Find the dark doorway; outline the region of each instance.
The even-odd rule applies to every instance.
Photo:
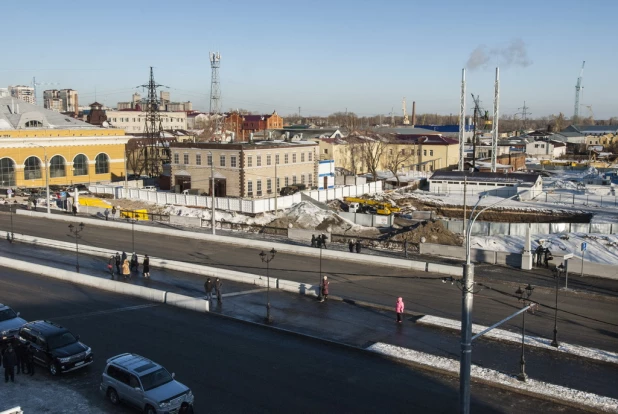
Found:
[[[323,188],[326,189],[328,188],[328,176],[324,176],[323,179]]]
[[[215,197],[225,197],[227,196],[226,189],[226,179],[223,179],[215,178]],[[209,195],[213,195],[212,194],[209,189]],[[212,186],[212,180],[209,185]]]
[[[176,175],[175,178],[175,184],[179,186],[180,186],[179,192],[180,191],[181,192],[185,190],[191,189],[191,178],[190,176],[180,175]]]

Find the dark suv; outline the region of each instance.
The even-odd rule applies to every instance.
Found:
[[[28,343],[31,344],[34,350],[34,362],[48,368],[49,372],[54,376],[64,372],[72,371],[86,366],[92,364],[94,355],[89,347],[79,341],[79,336],[74,336],[70,331],[63,327],[50,321],[43,320],[30,322],[24,325],[19,332],[19,341],[24,344]]]

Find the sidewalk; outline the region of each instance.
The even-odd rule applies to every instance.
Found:
[[[315,298],[287,293],[271,289],[269,293],[274,327],[305,335],[342,343],[355,347],[366,348],[377,342],[386,343],[457,360],[459,356],[459,335],[455,332],[426,327],[415,323],[416,317],[408,314],[402,325],[395,323],[395,312],[374,307],[365,307],[332,298],[321,304]],[[534,379],[614,398],[618,398],[618,372],[614,365],[590,361],[567,355],[535,348],[526,347],[526,372]],[[254,323],[263,323],[266,315],[267,292],[254,286],[223,280],[224,295],[222,307],[213,302],[211,311],[222,315]],[[508,373],[517,373],[519,369],[520,346],[481,339],[474,344],[472,358],[474,364]],[[127,282],[166,290],[197,297],[204,297],[203,286],[204,278],[185,273],[152,269],[153,279],[148,281],[137,275]],[[10,250],[12,258],[74,271],[75,256],[69,252],[50,250],[21,245],[11,245]],[[103,260],[83,255],[79,259],[82,273],[105,278],[109,277]],[[0,254],[7,255],[7,249],[2,248]]]

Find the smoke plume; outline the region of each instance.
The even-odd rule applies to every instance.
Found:
[[[469,70],[473,70],[488,67],[491,63],[502,68],[515,67],[526,67],[532,64],[532,61],[529,59],[526,46],[522,39],[513,39],[505,47],[494,47],[490,48],[485,45],[481,45],[474,49],[470,55],[466,65]]]

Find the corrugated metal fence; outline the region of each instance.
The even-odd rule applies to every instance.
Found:
[[[531,234],[549,234],[572,233],[618,234],[618,223],[530,223],[531,227]],[[485,236],[504,235],[525,236],[528,223],[508,223],[486,222],[475,222],[472,227],[471,235],[476,236]],[[460,220],[440,220],[446,228],[455,233],[463,234],[463,222]]]

